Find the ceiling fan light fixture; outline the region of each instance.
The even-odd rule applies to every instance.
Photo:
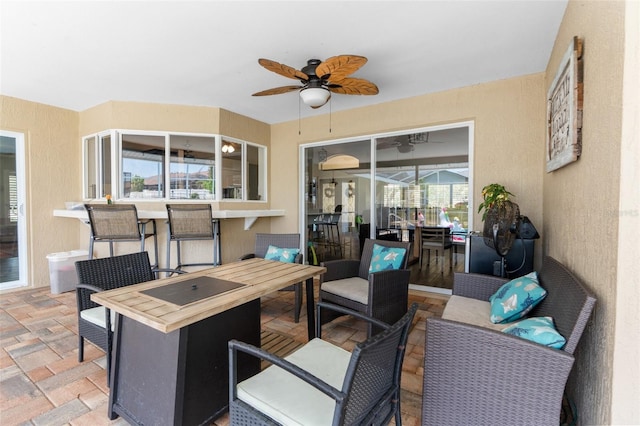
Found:
[[[232,144],[224,144],[222,147],[222,152],[225,153],[232,153],[236,150],[235,149]]]
[[[308,88],[305,88],[300,91],[300,96],[305,104],[312,107],[319,107],[323,105],[328,101],[330,94],[329,90],[323,87],[312,87]]]
[[[428,133],[417,133],[415,134],[410,134],[408,135],[408,139],[410,144],[415,144],[424,143],[428,142]]]

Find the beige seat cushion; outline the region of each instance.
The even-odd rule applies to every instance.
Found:
[[[453,295],[448,301],[442,316],[443,319],[451,320],[501,331],[513,323],[495,324],[490,321],[490,302],[476,299]]]
[[[366,305],[368,304],[368,296],[369,284],[367,280],[359,277],[353,277],[344,279],[326,282],[322,283],[322,290],[360,303]]]
[[[237,394],[239,399],[252,406],[283,425],[331,425],[335,407],[334,400],[305,382],[276,366],[270,366],[258,374],[242,382],[237,385]],[[285,359],[307,371],[336,388],[341,390],[351,356],[350,352],[317,338],[309,342]]]
[[[85,320],[106,329],[106,320],[105,309],[102,305],[94,308],[84,310],[80,312],[80,317]],[[111,331],[114,331],[115,323],[115,311],[110,310],[110,319]]]

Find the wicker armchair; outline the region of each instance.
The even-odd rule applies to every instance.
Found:
[[[559,424],[564,389],[574,361],[574,352],[595,304],[595,300],[572,273],[554,259],[547,257],[537,275],[548,296],[529,313],[528,317],[552,316],[558,332],[566,338],[564,349],[554,349],[495,330],[446,319],[427,318],[424,369],[422,425],[544,425]],[[455,274],[452,296],[486,301],[506,280],[496,277],[473,274]],[[443,317],[450,317],[446,307]]]
[[[299,248],[300,244],[300,234],[272,234],[258,233],[256,236],[254,253],[245,254],[239,260],[244,260],[252,258],[264,258],[270,245],[281,248]],[[302,283],[298,283],[281,290],[286,291],[295,291],[294,320],[298,324],[300,315],[302,303]],[[296,256],[294,263],[302,263],[303,257],[302,252]]]
[[[365,239],[360,260],[341,259],[322,263],[328,270],[323,276],[319,294],[320,301],[345,307],[382,321],[388,324],[392,324],[397,321],[407,312],[408,300],[408,289],[410,272],[407,268],[410,246],[410,242],[401,242]],[[405,248],[406,252],[400,269],[369,273],[374,244],[389,247]],[[340,314],[325,310],[321,319],[322,324],[337,318]],[[368,335],[370,336],[379,331],[373,324],[368,323]]]
[[[418,304],[413,304],[406,314],[392,326],[359,313],[335,306],[319,303],[317,319],[321,317],[321,310],[334,309],[374,323],[384,331],[355,346],[352,354],[317,337],[284,359],[253,346],[233,340],[229,342],[230,396],[230,425],[313,424],[341,425],[345,424],[372,425],[388,424],[395,416],[395,425],[401,425],[400,402],[401,372],[407,338]],[[237,384],[236,359],[238,351],[245,352],[274,364],[252,377]],[[318,319],[316,335],[320,336],[320,323]]]
[[[110,365],[111,343],[115,315],[90,299],[91,294],[103,291],[157,279],[157,274],[167,270],[152,269],[147,252],[136,253],[111,257],[80,261],[75,264],[79,283],[76,288],[79,344],[78,361],[82,362],[84,358],[84,339],[86,338],[105,351],[107,355],[107,377],[109,377]]]

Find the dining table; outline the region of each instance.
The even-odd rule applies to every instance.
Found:
[[[113,420],[119,416],[131,424],[180,425],[209,424],[228,410],[228,341],[235,338],[260,347],[260,297],[299,282],[306,282],[308,339],[315,337],[314,277],[320,277],[327,269],[323,267],[254,258],[225,264],[212,268],[92,294],[92,300],[115,312],[108,417]],[[260,372],[259,359],[238,354],[238,376],[241,380]]]

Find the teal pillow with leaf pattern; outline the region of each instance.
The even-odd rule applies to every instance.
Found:
[[[506,283],[495,293],[489,298],[491,309],[491,314],[490,319],[492,323],[508,323],[523,318],[534,307],[543,300],[547,293],[545,289],[541,287],[537,278],[537,274],[534,270],[534,272],[512,280]]]
[[[552,317],[532,317],[517,322],[505,328],[502,332],[508,334],[516,336],[551,348],[560,349],[566,344],[566,340],[556,329]]]
[[[373,273],[388,270],[400,269],[403,263],[404,257],[406,253],[406,249],[397,247],[388,247],[376,244],[373,246],[371,262],[369,269],[369,273]]]
[[[280,248],[275,246],[269,245],[268,249],[263,259],[279,261],[287,263],[294,263],[296,257],[300,251],[298,248]]]

